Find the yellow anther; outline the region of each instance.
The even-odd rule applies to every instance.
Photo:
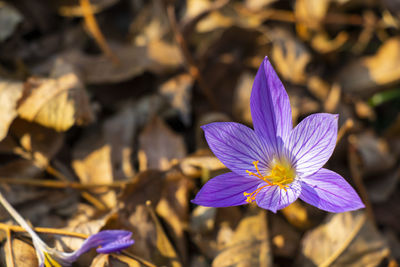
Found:
[[[253,161],[253,164],[257,172],[257,174],[247,170],[246,171],[250,176],[254,176],[264,181],[268,184],[257,189],[251,193],[243,192],[244,196],[247,196],[246,202],[250,203],[255,200],[258,193],[264,188],[268,186],[273,186],[275,185],[282,189],[286,191],[289,186],[289,184],[293,182],[296,175],[294,170],[289,163],[275,160],[272,161],[273,166],[270,170],[269,175],[262,175],[258,167],[259,161]]]

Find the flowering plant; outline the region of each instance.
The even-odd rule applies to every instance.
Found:
[[[25,229],[31,237],[35,248],[38,259],[39,267],[54,267],[69,266],[79,258],[83,254],[89,251],[90,249],[95,248],[98,253],[107,253],[118,252],[134,244],[134,240],[131,237],[132,233],[124,230],[105,230],[91,236],[85,240],[80,248],[72,252],[62,252],[48,246],[43,241],[29,225],[25,220],[8,202],[0,192],[0,202],[21,227]]]
[[[205,137],[212,151],[231,172],[220,175],[208,181],[198,193],[192,202],[199,205],[214,207],[223,207],[241,205],[255,201],[258,206],[275,212],[289,205],[298,198],[323,210],[334,212],[341,212],[363,208],[363,204],[356,192],[340,175],[323,167],[332,154],[336,143],[338,122],[338,115],[323,113],[313,114],[304,119],[293,130],[291,109],[288,96],[282,84],[266,56],[258,71],[253,86],[250,101],[254,130],[236,122],[218,122],[201,126],[205,133]]]

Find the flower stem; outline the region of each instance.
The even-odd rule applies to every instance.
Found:
[[[12,206],[6,199],[0,191],[0,202],[3,206],[14,219],[19,225],[27,231],[32,238],[32,239],[36,239],[38,241],[40,240],[41,243],[43,243],[40,238],[33,230],[26,221]]]

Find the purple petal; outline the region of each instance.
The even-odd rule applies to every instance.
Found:
[[[260,191],[256,198],[257,205],[265,209],[271,210],[272,212],[276,213],[276,211],[285,207],[289,205],[295,201],[299,196],[301,192],[301,187],[299,182],[296,180],[290,184],[288,188],[284,189],[280,189],[279,186],[267,186]],[[259,185],[262,186],[267,184],[265,183]]]
[[[327,169],[321,168],[320,170],[310,176],[306,177],[302,179],[302,191],[300,197],[302,200],[323,210],[331,212],[342,212],[360,209],[365,207],[355,190],[349,185],[345,179],[338,174]]]
[[[232,122],[218,122],[201,126],[205,133],[205,137],[210,148],[217,157],[227,168],[240,175],[247,177],[249,176],[246,172],[246,170],[256,173],[253,163],[255,161],[259,161],[259,171],[266,170],[268,166],[267,161],[268,163],[269,147],[255,134],[253,130],[241,124]]]
[[[337,134],[338,120],[338,115],[334,115],[325,113],[321,113],[317,114],[312,114],[300,122],[291,133],[287,147],[291,153],[288,155],[291,159],[296,168],[297,173],[302,177],[307,176],[317,171],[325,164],[332,154],[335,147]]]
[[[79,249],[74,252],[70,254],[70,258],[68,259],[72,262],[75,261],[78,257],[93,248],[102,247],[97,249],[97,253],[107,253],[118,252],[134,244],[134,240],[131,239],[132,232],[121,230],[106,230],[90,236],[83,244]]]
[[[230,172],[215,177],[208,181],[201,189],[198,193],[193,201],[191,202],[200,205],[210,207],[226,207],[247,204],[246,197],[242,194],[245,192],[252,192],[257,189],[258,185],[263,181],[258,178],[247,177],[243,177],[231,172]]]
[[[255,131],[257,135],[261,136],[279,152],[283,143],[286,141],[292,128],[292,117],[289,99],[284,87],[266,56],[256,75],[252,90],[250,101],[251,112]]]

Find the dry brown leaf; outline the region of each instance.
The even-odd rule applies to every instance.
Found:
[[[0,164],[0,176],[7,177],[28,178],[32,178],[43,172],[43,170],[47,167],[49,162],[58,152],[62,146],[64,141],[64,134],[56,132],[55,130],[47,128],[35,123],[31,123],[20,119],[16,119],[11,126],[10,131],[12,137],[8,137],[1,142],[0,144],[8,143],[9,147],[3,152],[23,156],[19,158]],[[18,142],[9,143],[9,138]]]
[[[359,92],[371,93],[374,89],[378,89],[384,85],[388,85],[400,81],[400,37],[394,37],[384,42],[375,55],[363,57],[357,60],[352,61],[339,72],[338,79],[341,84],[344,91],[356,93]]]
[[[397,169],[388,171],[389,173],[381,175],[372,180],[366,185],[368,193],[368,196],[371,202],[376,203],[383,203],[388,200],[391,195],[395,192],[400,181],[400,169],[398,166]]]
[[[4,139],[8,132],[10,125],[17,115],[17,111],[16,109],[17,105],[17,101],[19,100],[22,95],[23,87],[23,82],[16,82],[0,79],[0,141]]]
[[[185,175],[191,177],[198,177],[207,173],[211,176],[213,172],[217,172],[226,169],[225,165],[217,158],[213,155],[209,149],[205,149],[198,151],[194,154],[187,157],[181,160],[180,167]]]
[[[217,10],[211,12],[196,25],[196,31],[201,33],[208,32],[222,28],[226,28],[234,24],[234,20],[230,17],[223,14]],[[187,3],[185,12],[184,17],[184,21],[188,21],[196,17],[206,11],[212,9],[214,4],[213,1],[207,0],[188,0]]]
[[[144,5],[134,19],[130,26],[130,33],[133,38],[132,43],[138,46],[143,46],[148,45],[151,41],[156,40],[160,40],[169,33],[171,29],[169,23],[164,3],[160,1],[155,0],[151,0],[143,3]]]
[[[215,257],[217,252],[217,246],[213,232],[215,230],[216,222],[217,209],[210,207],[198,206],[192,211],[191,215],[189,228],[191,237],[191,239],[197,246],[202,253],[204,255],[211,259]]]
[[[179,258],[164,230],[151,207],[146,207],[146,202],[149,201],[154,204],[150,206],[157,206],[161,198],[163,189],[166,185],[166,177],[169,175],[161,171],[149,170],[138,174],[134,179],[134,183],[126,187],[119,198],[122,207],[119,211],[118,221],[123,228],[132,231],[136,244],[129,249],[132,253],[154,263],[158,266],[181,266]]]
[[[364,211],[355,211],[328,215],[324,224],[307,233],[304,237],[302,243],[301,255],[297,263],[301,266],[377,266],[381,263],[383,259],[389,255],[390,251],[384,240],[377,230],[367,218]]]
[[[122,108],[118,113],[104,121],[102,129],[103,135],[107,143],[111,148],[111,159],[113,167],[112,171],[113,171],[114,180],[121,180],[133,177],[135,172],[131,160],[134,140],[139,123],[142,118],[140,118],[140,111],[137,110],[137,106],[128,105]],[[114,137],[118,136],[118,138]]]
[[[303,24],[312,29],[320,29],[322,20],[324,19],[328,9],[331,0],[296,0],[295,5],[295,14],[297,19]]]
[[[111,215],[106,215],[99,217],[97,216],[95,208],[87,204],[79,203],[77,206],[73,216],[67,221],[67,225],[63,228],[64,230],[79,233],[88,235],[92,235],[98,233],[105,225],[107,221]],[[67,236],[56,236],[55,239],[56,240],[55,244],[56,248],[62,251],[68,250],[73,251],[79,249],[85,240],[80,238],[75,238]]]
[[[102,137],[97,134],[97,131],[94,130],[81,140],[73,152],[73,156],[72,167],[83,184],[89,184],[110,183],[114,181],[113,171],[113,167],[111,159],[111,146],[105,143]],[[115,192],[106,188],[100,188],[95,190],[91,190],[91,192],[95,193],[108,208],[113,208],[116,204],[116,197]]]
[[[159,214],[164,220],[171,230],[172,234],[172,239],[184,264],[187,265],[188,261],[188,247],[187,240],[185,236],[185,232],[189,219],[189,204],[188,200],[189,196],[189,191],[191,184],[189,180],[180,173],[176,172],[177,173],[172,173],[167,176],[167,183],[162,194],[162,196],[156,208],[157,214]]]
[[[77,50],[70,50],[59,54],[57,60],[63,60],[76,67],[85,83],[91,84],[114,83],[124,81],[139,75],[146,71],[152,71],[158,73],[164,73],[175,69],[182,64],[182,58],[179,50],[177,46],[161,40],[153,40],[146,46],[133,46],[124,44],[108,42],[110,47],[120,61],[119,65],[112,64],[109,59],[104,54],[96,55],[89,55]],[[55,59],[52,59],[34,70],[39,73],[47,73],[52,66]]]
[[[12,238],[12,248],[13,262],[14,260],[15,267],[22,267],[26,266],[37,267],[38,265],[38,261],[36,255],[35,249],[30,245],[26,242],[20,240],[16,238]],[[6,248],[10,245],[8,240],[5,244]],[[4,263],[5,264],[1,266],[9,266]],[[5,255],[2,255],[3,260]],[[4,253],[4,249],[3,248],[2,252]]]
[[[382,172],[386,171],[395,166],[396,161],[395,157],[391,153],[389,144],[385,139],[379,138],[372,132],[366,132],[357,136],[351,136],[351,141],[356,147],[360,155],[363,168],[363,172],[366,176],[370,176],[378,174],[382,174]]]
[[[18,109],[18,113],[20,117],[29,121],[33,121],[50,128],[60,131],[65,131],[74,125],[84,125],[91,121],[93,117],[88,98],[84,86],[75,72],[67,72],[56,78],[38,78],[32,77],[26,82],[23,96],[19,103]],[[65,70],[55,70],[62,72]]]
[[[311,61],[311,56],[309,52],[305,46],[294,36],[288,31],[280,28],[275,28],[268,33],[268,37],[272,40],[273,47],[272,48],[272,57],[274,65],[276,69],[282,78],[296,84],[304,84],[307,79],[307,74],[305,70],[306,66]]]
[[[173,165],[176,160],[183,158],[186,154],[186,149],[182,136],[175,133],[158,117],[154,117],[141,133],[139,137],[139,149],[144,152],[145,158],[139,158],[139,161],[142,161],[141,166],[145,166],[150,169],[154,169],[167,170]]]
[[[263,209],[251,209],[248,215],[243,218],[235,230],[230,240],[213,261],[212,266],[220,267],[227,266],[272,266],[272,258],[269,241],[269,236],[267,224],[266,213]]]
[[[166,97],[169,103],[173,109],[177,111],[183,123],[188,127],[191,123],[191,104],[193,80],[191,76],[187,74],[182,74],[174,77],[162,84],[159,89],[160,94]]]
[[[344,32],[340,32],[332,39],[325,33],[318,33],[312,38],[311,43],[312,47],[316,50],[321,53],[331,53],[341,48],[346,43],[349,38],[349,36],[346,32],[342,31]]]

